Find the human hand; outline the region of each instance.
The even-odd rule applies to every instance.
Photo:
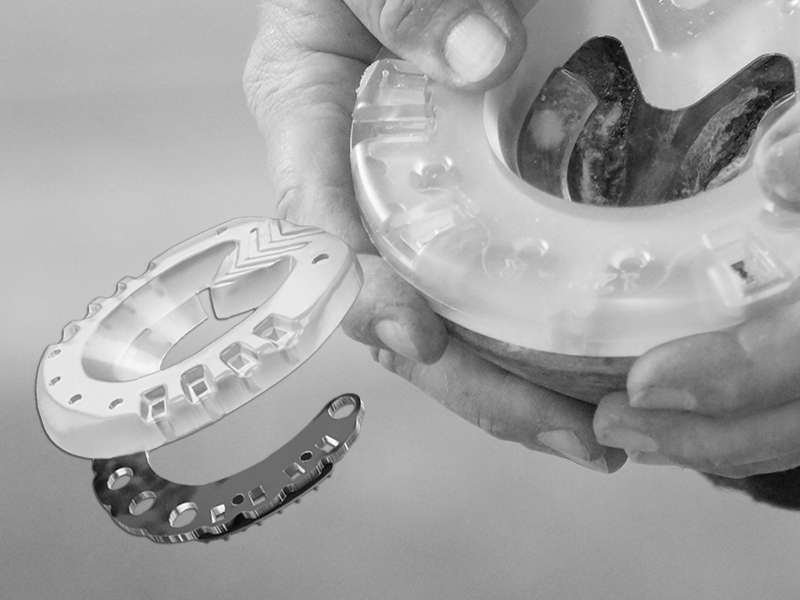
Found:
[[[693,336],[660,346],[645,354],[634,365],[627,380],[627,393],[612,394],[602,401],[595,416],[595,432],[602,443],[627,450],[633,461],[648,464],[675,464],[728,478],[739,478],[787,470],[800,466],[800,302],[727,331]],[[765,137],[757,154],[755,168],[764,189],[777,205],[794,210],[800,209],[800,104],[782,118]]]
[[[536,0],[332,0],[320,2],[298,0],[272,0],[264,3],[260,29],[244,73],[244,85],[249,104],[267,141],[267,165],[280,216],[294,222],[318,226],[341,237],[358,253],[365,277],[363,291],[342,326],[350,336],[373,347],[373,356],[385,367],[413,383],[459,415],[497,437],[565,457],[595,470],[612,473],[623,465],[625,453],[600,446],[592,431],[593,407],[542,388],[509,373],[476,355],[462,341],[450,340],[444,325],[423,298],[380,259],[361,225],[350,174],[349,133],[356,89],[362,72],[383,46],[417,65],[429,75],[452,86],[473,90],[487,89],[509,75],[517,65],[525,47],[525,33],[518,13],[531,7]]]

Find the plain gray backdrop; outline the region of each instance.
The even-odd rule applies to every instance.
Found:
[[[225,543],[160,546],[118,530],[93,498],[89,462],[68,456],[49,443],[40,428],[34,406],[34,373],[42,349],[57,339],[65,322],[82,316],[89,298],[111,293],[117,278],[141,272],[151,256],[203,229],[235,216],[271,214],[273,204],[262,173],[263,143],[246,110],[239,81],[258,15],[256,2],[195,0],[119,2],[42,0],[4,4],[0,11],[0,190],[3,284],[0,296],[0,368],[4,398],[0,406],[0,594],[1,600],[56,599],[383,599],[400,598],[737,599],[798,597],[800,516],[752,503],[744,496],[716,491],[697,475],[671,468],[629,466],[610,478],[491,439],[371,362],[368,351],[339,334],[303,369],[273,392],[202,433],[155,453],[154,462],[164,475],[200,482],[249,465],[286,440],[334,394],[357,391],[368,404],[362,437],[317,495]]]

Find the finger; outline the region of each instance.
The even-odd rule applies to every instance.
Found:
[[[758,462],[729,466],[718,466],[712,470],[700,471],[707,473],[731,479],[741,479],[753,476],[786,471],[797,467],[800,463],[800,453],[796,452],[781,458]],[[628,455],[629,460],[634,463],[652,466],[668,466],[688,468],[686,465],[679,464],[676,459],[671,459],[662,454],[631,451]]]
[[[445,354],[436,364],[428,365],[413,362],[386,351],[378,351],[377,358],[382,366],[410,382],[437,400],[450,410],[499,439],[520,443],[529,448],[554,453],[593,470],[609,473],[618,470],[626,460],[624,452],[602,447],[596,440],[592,430],[592,415],[594,407],[536,386],[503,370],[479,357],[458,340],[451,340]]]
[[[732,330],[688,337],[653,349],[640,358],[630,370],[627,385],[633,407],[642,408],[692,411],[700,414],[715,415],[757,411],[783,404],[800,398],[800,303],[783,307],[774,313],[751,320]]]
[[[800,103],[778,121],[770,130],[760,144],[756,154],[755,167],[760,183],[770,198],[780,206],[795,210],[800,209]]]
[[[717,418],[685,412],[661,410],[642,410],[631,407],[625,393],[614,393],[601,401],[594,418],[594,430],[599,441],[608,446],[626,449],[629,453],[638,452],[661,455],[677,463],[703,472],[722,474],[745,471],[748,465],[764,464],[783,465],[789,463],[800,451],[800,401],[753,414],[726,418]]]
[[[350,174],[348,139],[355,88],[368,58],[379,46],[341,2],[308,3],[298,2],[266,3],[263,24],[245,71],[245,87],[251,108],[267,141],[267,169],[278,198],[277,215],[296,223],[318,226],[342,238],[357,252],[375,252],[361,224]],[[359,340],[387,348],[419,361],[435,361],[445,349],[447,337],[444,325],[414,290],[396,276],[376,257],[361,255],[361,261],[366,277],[364,291],[345,323],[345,330]]]
[[[448,345],[448,336],[445,326],[423,298],[403,280],[378,256],[362,254],[359,258],[364,274],[364,284],[357,300],[342,323],[344,331],[353,338],[369,345],[391,350],[417,362],[430,363],[437,361],[442,355]]]
[[[343,0],[380,42],[400,57],[410,61],[433,78],[452,85],[476,88],[485,88],[498,83],[512,72],[519,62],[525,47],[525,32],[518,13],[508,0]]]
[[[268,2],[264,5],[260,29],[245,68],[244,86],[249,105],[266,140],[266,164],[280,216],[298,223],[316,225],[339,236],[357,251],[368,251],[372,247],[360,224],[350,174],[348,137],[357,83],[370,56],[377,52],[378,44],[341,2],[297,2]]]

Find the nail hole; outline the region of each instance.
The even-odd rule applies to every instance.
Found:
[[[69,404],[71,405],[76,403],[82,399],[82,395],[80,394],[74,394],[69,400]]]
[[[312,264],[318,264],[318,263],[329,259],[331,257],[327,254],[325,253],[317,255],[312,261]]]
[[[170,525],[174,528],[181,528],[190,524],[195,518],[197,514],[197,505],[191,502],[187,502],[180,504],[171,511],[169,518]]]
[[[152,491],[148,490],[139,493],[132,499],[129,505],[129,513],[134,516],[140,516],[152,508],[156,501],[156,494]]]
[[[112,410],[124,402],[122,398],[116,398],[110,402],[108,407],[111,411]]]
[[[325,453],[329,453],[336,449],[339,445],[339,441],[332,437],[325,434],[319,441],[315,443],[315,446]]]
[[[49,382],[51,386],[56,384],[61,380],[61,376],[57,376],[53,378]]]
[[[122,467],[117,469],[108,477],[107,484],[108,489],[113,490],[119,490],[125,487],[131,480],[133,476],[133,470],[128,467]]]
[[[296,479],[306,473],[305,469],[297,463],[293,463],[285,469],[284,468],[284,473],[288,476],[290,480]]]
[[[252,490],[248,493],[251,503],[255,505],[265,502],[267,499],[266,493],[262,486],[258,486]]]
[[[210,511],[211,519],[212,523],[217,523],[224,519],[225,513],[225,504],[220,504],[211,508]]]
[[[313,454],[312,452],[307,450],[303,452],[300,456],[300,460],[304,462],[308,461],[312,458]]]
[[[244,500],[244,496],[241,494],[236,494],[232,499],[232,504],[237,505],[241,505]]]

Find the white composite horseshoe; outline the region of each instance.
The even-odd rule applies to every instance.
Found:
[[[140,277],[121,279],[113,296],[92,301],[84,318],[66,325],[61,341],[46,348],[37,373],[37,405],[44,429],[54,443],[69,453],[89,458],[107,458],[150,450],[193,432],[223,417],[280,381],[310,357],[336,329],[358,295],[361,285],[361,272],[352,252],[344,242],[320,230],[271,219],[240,218],[198,235],[155,258]],[[173,346],[210,316],[200,299],[207,289],[213,313],[219,320],[247,314],[242,321],[202,349],[168,367],[161,367]]]
[[[569,80],[570,74],[559,70],[585,42],[602,36],[616,38],[625,46],[647,102],[671,111],[696,104],[764,56],[780,56],[789,66],[794,90],[800,73],[800,8],[795,1],[763,0],[651,1],[623,0],[540,0],[526,17],[528,52],[508,82],[484,95],[459,93],[429,80],[409,63],[385,59],[369,67],[359,87],[352,132],[351,153],[356,192],[365,226],[384,259],[428,298],[437,312],[472,331],[525,348],[581,356],[636,356],[660,343],[683,336],[731,326],[800,296],[800,216],[772,204],[761,191],[751,169],[718,188],[679,201],[660,205],[612,208],[572,203],[529,185],[516,174],[516,148],[526,111],[551,76]],[[590,96],[580,100],[580,86],[571,83],[576,120],[585,119],[595,110]],[[562,123],[549,138],[554,146],[570,147],[569,128]]]

